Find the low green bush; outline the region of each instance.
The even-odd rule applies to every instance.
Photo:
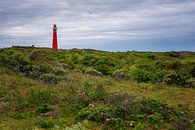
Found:
[[[40,62],[47,61],[45,62],[49,61],[53,61],[54,59],[47,54],[47,52],[40,50],[36,50],[30,53],[32,54],[29,55],[29,59],[32,61]]]
[[[113,77],[120,80],[122,79],[126,80],[130,78],[131,77],[127,74],[126,74],[124,70],[118,69],[120,70],[115,70],[113,73]]]
[[[193,67],[191,73],[192,77],[195,77],[195,67]]]
[[[4,91],[0,91],[0,99],[4,97],[6,94],[6,92]]]
[[[136,80],[138,82],[145,82],[145,83],[149,82],[154,83],[162,81],[165,74],[165,72],[163,71],[151,72],[140,69],[136,69],[131,71],[130,72],[130,76]]]
[[[147,114],[133,114],[129,115],[128,119],[134,121],[139,122],[143,122],[147,120]]]
[[[101,76],[104,75],[100,72],[99,72],[96,70],[92,68],[88,68],[85,72],[85,74],[91,75],[94,76]]]
[[[145,130],[145,128],[144,124],[143,124],[140,122],[138,122],[135,127],[135,130]]]
[[[28,98],[28,103],[30,107],[34,107],[43,105],[44,104],[57,104],[59,101],[59,99],[56,94],[53,93],[49,91],[44,91],[46,90],[38,92],[34,91],[31,91],[31,94]]]
[[[94,67],[96,70],[100,72],[104,75],[111,75],[112,73],[113,72],[109,69],[112,69],[108,66],[103,64],[104,65],[99,65]]]
[[[148,115],[148,119],[150,123],[154,125],[155,124],[159,124],[159,123],[164,121],[161,119],[162,117],[160,114],[160,113],[155,112],[154,114]]]
[[[56,75],[57,76],[64,76],[65,74],[65,70],[63,68],[59,67],[52,67],[52,69],[51,73]]]
[[[176,84],[182,86],[184,86],[189,78],[189,75],[180,73],[176,73],[174,72],[166,75],[165,76],[163,81],[167,84]]]
[[[107,122],[107,123],[111,128],[119,130],[126,130],[126,126],[125,121],[120,118],[112,118],[108,121]]]
[[[83,109],[82,109],[76,117],[76,120],[80,121],[83,120],[88,119],[86,120],[94,121],[98,123],[105,123],[112,118],[118,118],[116,117],[120,116],[121,112],[120,114],[120,109],[106,105],[97,105],[99,106],[91,107],[90,106]]]
[[[21,112],[15,112],[12,116],[12,118],[17,119],[24,119],[25,118],[25,114]]]
[[[40,128],[53,128],[55,124],[54,123],[52,120],[46,119],[45,120],[41,119],[43,120],[39,120],[34,124]]]
[[[13,118],[19,120],[19,119],[23,119],[35,117],[35,116],[34,112],[19,112],[18,111],[14,112],[11,116]]]
[[[187,80],[185,83],[185,87],[188,88],[195,88],[195,80],[189,79],[191,80]]]
[[[48,104],[44,104],[44,105],[38,108],[35,113],[38,115],[42,113],[46,113],[53,110],[52,109],[52,108],[49,107]]]
[[[63,80],[64,79],[60,76],[56,76],[55,74],[44,74],[40,76],[40,79],[44,81],[45,83],[52,84],[56,84]]]
[[[135,97],[127,93],[115,93],[117,94],[113,94],[107,97],[104,101],[105,104],[108,104],[121,109],[122,110],[121,113],[121,117],[125,119],[127,119],[129,115],[129,114],[133,113],[133,110],[135,110],[130,108],[132,107],[134,103]]]
[[[93,84],[90,82],[85,82],[83,88],[80,93],[82,93],[82,94],[79,98],[79,99],[83,99],[80,97],[83,97],[85,101],[89,103],[91,102],[105,99],[108,95],[108,94],[104,88],[105,87],[101,84]]]

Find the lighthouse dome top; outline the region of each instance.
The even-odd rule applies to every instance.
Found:
[[[55,23],[53,26],[53,31],[57,31],[57,27]]]

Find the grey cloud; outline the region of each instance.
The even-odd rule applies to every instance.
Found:
[[[74,41],[86,39],[85,40],[103,39],[106,41],[116,40],[122,38],[135,38],[168,37],[177,37],[195,34],[195,0],[122,0],[60,0],[56,1],[52,0],[6,0],[0,1],[0,24],[1,28],[0,35],[0,39],[7,39],[11,38],[22,39],[23,37],[31,39],[42,40],[48,41],[51,36],[51,27],[54,22],[58,25],[59,39],[63,40]]]

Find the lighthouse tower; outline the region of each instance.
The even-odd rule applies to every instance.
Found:
[[[55,23],[53,26],[53,38],[52,49],[54,50],[58,50],[58,46],[57,37],[57,27]]]

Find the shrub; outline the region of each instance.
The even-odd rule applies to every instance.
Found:
[[[191,130],[192,128],[191,122],[187,119],[183,118],[179,118],[174,121],[172,123],[175,129],[176,128],[178,130]]]
[[[81,63],[85,65],[90,66],[94,65],[94,64],[100,59],[90,55],[85,55],[87,56],[84,56],[81,62]]]
[[[29,76],[34,79],[38,79],[41,75],[42,74],[41,69],[39,65],[34,65],[30,64],[26,66],[27,70],[26,68],[26,75]]]
[[[38,92],[32,91],[31,90],[31,94],[29,98],[28,99],[29,106],[30,106],[34,107],[39,106],[43,104],[57,104],[59,100],[57,96],[56,95],[56,94],[49,92],[51,91],[44,91],[46,90]]]
[[[105,99],[108,95],[108,94],[104,88],[102,84],[93,84],[89,82],[85,82],[83,87],[81,91],[79,93],[77,97],[77,101],[80,103],[82,103],[86,105],[90,103],[90,102],[99,101]]]
[[[112,129],[113,128],[119,130],[125,130],[126,129],[125,122],[120,118],[113,118],[109,120],[108,123]]]
[[[163,81],[167,84],[172,84],[176,83],[177,78],[177,74],[175,73],[171,73],[166,75],[165,76]]]
[[[184,86],[186,82],[189,78],[189,76],[185,74],[173,73],[172,73],[165,75],[165,76],[163,81],[167,84],[177,84],[183,86]]]
[[[65,74],[65,72],[63,68],[59,67],[53,67],[52,69],[52,73],[56,75],[57,76],[64,76]]]
[[[65,69],[69,70],[73,70],[75,68],[73,64],[71,63],[63,63],[62,67],[63,65],[63,69],[64,69],[67,70]]]
[[[44,81],[45,83],[52,84],[56,84],[60,82],[63,78],[61,76],[57,76],[54,74],[45,74],[41,75],[40,79]]]
[[[35,123],[39,128],[53,128],[54,126],[54,122],[50,120],[46,119],[44,120],[40,120]]]
[[[121,80],[119,79],[126,79],[124,80],[131,78],[126,74],[125,73],[123,70],[116,70],[116,72],[115,70],[113,74],[114,78]]]
[[[36,50],[32,52],[29,57],[31,61],[36,61],[40,62],[47,61],[53,61],[53,58],[48,56],[48,54],[44,51],[40,50]]]
[[[135,127],[135,130],[144,130],[145,128],[145,126],[141,123],[139,121]]]
[[[14,112],[11,116],[12,118],[20,120],[18,119],[24,119],[28,118],[35,117],[35,116],[34,112],[19,112],[18,111]]]
[[[157,112],[158,113],[162,113],[162,114],[168,111],[169,108],[170,110],[170,107],[164,102],[159,100],[155,100],[150,98],[146,99],[145,99],[140,102],[143,104],[142,108],[142,112],[144,112],[144,114],[153,114]]]
[[[94,121],[98,123],[105,123],[109,120],[113,118],[117,118],[120,114],[120,109],[106,105],[100,105],[98,106],[97,106],[94,108],[89,107],[82,109],[76,117],[77,120],[83,120],[88,119],[86,120]]]
[[[20,72],[24,72],[25,66],[28,65],[29,61],[28,60],[25,56],[20,53],[13,53],[13,54],[6,56],[4,63],[6,65],[10,67],[15,71]]]
[[[94,76],[102,76],[102,73],[97,71],[97,70],[90,68],[89,68],[85,71],[85,75],[86,74]]]
[[[185,87],[190,88],[195,88],[195,80],[194,80],[190,79],[192,80],[187,80],[185,84]]]
[[[6,94],[6,92],[2,91],[0,91],[0,99],[4,97]]]
[[[147,120],[147,115],[145,114],[132,114],[127,118],[130,120],[132,120],[138,122],[145,122],[143,121]]]
[[[149,82],[154,83],[162,81],[165,74],[165,71],[161,70],[157,70],[156,72],[150,72],[145,70],[139,69],[135,69],[131,71],[130,72],[130,76],[134,78],[137,82],[145,82],[145,83]]]
[[[161,120],[161,116],[160,113],[155,112],[154,114],[148,115],[149,122],[152,124],[156,124],[160,123],[162,119]]]
[[[191,73],[192,77],[195,77],[195,67],[193,67]]]
[[[149,82],[150,80],[150,73],[146,71],[137,69],[138,70],[134,70],[130,72],[130,74],[136,81],[141,82]]]
[[[19,112],[15,112],[12,116],[12,118],[17,119],[24,119],[25,117],[24,113]]]
[[[105,99],[105,103],[118,107],[122,107],[120,108],[127,110],[134,101],[135,97],[127,93],[116,93],[118,94],[114,94],[110,96]]]
[[[52,109],[52,108],[49,107],[48,104],[44,104],[44,105],[40,107],[36,110],[36,114],[38,114],[38,115],[42,113],[46,113],[53,110]]]
[[[98,71],[102,73],[104,75],[111,75],[113,73],[110,71],[110,67],[106,65],[100,65],[93,67]]]
[[[171,52],[166,52],[165,55],[175,58],[180,58],[181,54],[178,52],[173,51]]]

